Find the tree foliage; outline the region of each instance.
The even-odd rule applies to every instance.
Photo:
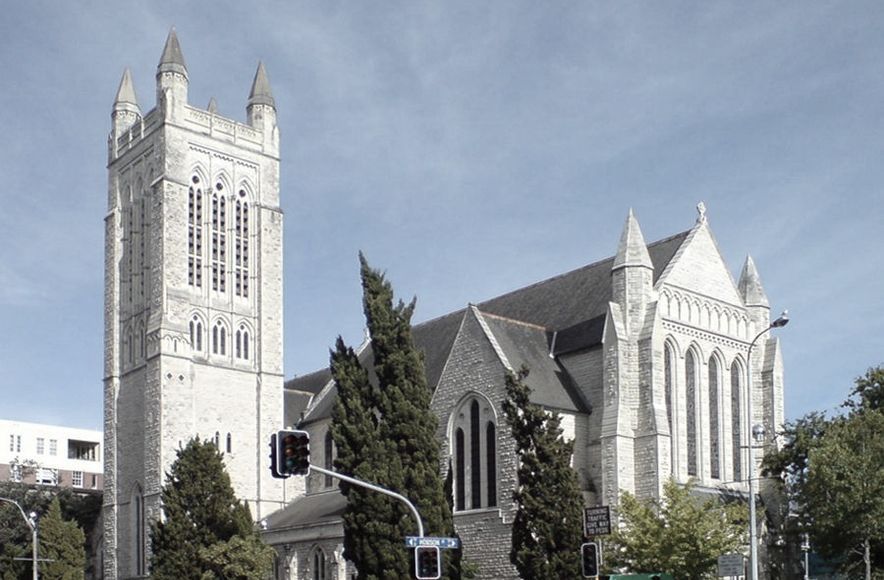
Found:
[[[272,560],[272,548],[262,545],[253,526],[249,509],[236,498],[219,451],[211,441],[200,441],[198,437],[178,451],[177,458],[166,475],[166,482],[162,491],[164,519],[151,523],[152,556],[151,563],[151,577],[162,579],[198,578],[206,574],[233,579],[259,578],[269,573]],[[234,572],[240,569],[249,569],[248,573],[242,576]]]
[[[85,534],[76,522],[64,519],[58,497],[53,498],[45,515],[40,519],[38,531],[39,537],[40,558],[49,560],[41,563],[39,568],[41,577],[47,580],[82,580],[86,569]]]
[[[867,580],[872,578],[872,571],[884,572],[884,466],[884,413],[876,410],[868,410],[834,421],[810,453],[806,484],[803,490],[803,498],[807,511],[812,519],[811,540],[822,555],[832,558],[850,554],[845,563],[848,572],[855,576],[861,570]]]
[[[523,578],[575,578],[580,570],[580,548],[583,536],[582,523],[583,501],[576,473],[570,466],[573,444],[563,439],[560,416],[530,402],[530,388],[525,382],[529,370],[523,368],[516,375],[508,374],[506,378],[507,397],[503,409],[515,440],[519,461],[518,486],[514,494],[517,510],[512,530],[511,560]]]
[[[696,580],[716,577],[717,558],[722,554],[741,551],[746,541],[748,518],[746,507],[738,502],[724,503],[716,498],[702,499],[694,495],[692,485],[682,486],[670,480],[664,485],[662,500],[639,500],[627,492],[622,495],[619,510],[621,526],[606,542],[606,557],[608,565],[618,568],[622,567],[634,573],[649,572],[663,572],[681,580]]]
[[[777,451],[766,456],[763,463],[764,474],[778,478],[794,518],[787,519],[781,532],[790,542],[797,543],[800,533],[810,533],[812,548],[852,575],[865,574],[867,564],[872,574],[884,572],[884,537],[868,518],[855,516],[852,506],[868,497],[870,502],[863,504],[863,514],[880,513],[884,506],[884,499],[877,502],[865,492],[881,482],[874,475],[884,471],[884,455],[874,442],[861,440],[863,436],[875,434],[874,427],[884,414],[884,367],[869,368],[865,375],[858,377],[848,399],[842,406],[848,410],[846,415],[829,418],[817,411],[787,424],[782,435],[786,443]],[[884,498],[884,492],[877,495]]]
[[[31,485],[17,482],[0,482],[0,497],[11,499],[21,505],[25,513],[36,512],[39,520],[46,516],[53,498],[58,498],[62,519],[75,521],[78,527],[87,532],[92,532],[101,510],[101,493],[77,492],[71,489]],[[32,577],[31,562],[13,558],[31,558],[31,534],[30,529],[15,506],[0,501],[0,580],[26,580]],[[83,539],[82,546],[86,555],[86,570],[90,569],[90,545]],[[39,548],[42,553],[43,549],[42,543]]]
[[[394,304],[392,286],[381,273],[371,268],[360,253],[364,311],[371,340],[373,378],[360,363],[355,352],[339,338],[331,357],[331,369],[338,388],[331,429],[337,452],[335,467],[342,472],[401,493],[415,504],[422,517],[427,533],[448,536],[454,533],[451,511],[443,493],[443,483],[440,475],[439,442],[436,437],[437,419],[430,409],[430,393],[425,376],[422,358],[412,342],[411,323],[415,302]],[[413,576],[412,553],[404,547],[404,536],[416,534],[416,524],[410,511],[398,500],[341,482],[340,488],[349,501],[343,517],[345,535],[343,555],[354,563],[361,579],[409,578]],[[448,577],[452,577],[450,560],[445,568]]]

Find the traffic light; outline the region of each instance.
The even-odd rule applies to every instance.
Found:
[[[418,580],[433,580],[441,578],[440,549],[435,546],[422,546],[415,548],[415,575]]]
[[[582,571],[584,577],[598,577],[598,546],[595,542],[583,543],[581,549]]]
[[[280,430],[276,435],[276,441],[277,445],[275,462],[277,474],[284,478],[289,476],[306,474],[309,470],[309,435],[306,431],[294,430]]]
[[[271,434],[270,441],[270,465],[271,473],[274,478],[285,478],[278,472],[278,451],[277,434]]]

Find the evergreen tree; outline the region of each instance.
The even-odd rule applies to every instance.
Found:
[[[164,519],[151,523],[152,556],[151,561],[151,576],[158,579],[198,578],[206,572],[214,573],[217,568],[218,545],[228,543],[235,537],[260,544],[247,506],[239,502],[234,493],[220,453],[212,442],[196,438],[178,451],[177,458],[166,475],[166,482],[162,491]],[[253,570],[258,575],[269,573],[270,567]],[[264,561],[258,557],[255,565]],[[263,550],[255,545],[257,551]]]
[[[451,511],[445,499],[440,471],[440,448],[436,437],[437,421],[429,407],[431,395],[425,376],[422,357],[413,344],[410,321],[416,303],[393,305],[393,288],[381,273],[372,269],[360,253],[364,311],[371,340],[375,384],[360,365],[354,352],[339,339],[332,357],[331,369],[338,386],[338,396],[332,423],[332,433],[338,452],[337,467],[343,472],[401,493],[413,502],[421,515],[427,533],[448,536],[454,532]],[[346,557],[355,563],[360,579],[413,578],[413,554],[404,547],[404,536],[416,534],[416,524],[410,511],[401,502],[383,495],[342,484],[341,488],[348,498],[348,507],[344,517]],[[450,577],[450,566],[445,565],[446,577]]]
[[[40,576],[47,580],[83,580],[86,566],[85,537],[83,530],[73,521],[65,520],[62,516],[59,500],[56,496],[51,502],[45,515],[40,519],[38,537],[40,553],[39,558],[49,560],[39,564]]]
[[[580,551],[583,536],[582,521],[583,500],[576,474],[570,464],[574,444],[563,439],[560,416],[530,402],[530,387],[524,382],[529,372],[524,366],[516,375],[508,374],[506,378],[507,397],[503,409],[514,438],[519,459],[518,486],[514,494],[517,510],[512,530],[511,560],[522,577],[531,579],[572,578],[579,576],[581,566]]]
[[[722,554],[740,551],[746,540],[748,519],[747,509],[744,505],[736,503],[723,504],[716,499],[701,500],[692,494],[692,485],[681,486],[670,479],[665,485],[662,502],[650,499],[642,501],[627,492],[622,495],[618,512],[621,525],[606,542],[606,560],[609,566],[622,567],[633,573],[645,573],[658,572],[667,573],[680,580],[712,579],[716,577],[717,558]]]

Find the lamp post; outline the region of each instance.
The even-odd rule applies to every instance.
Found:
[[[38,580],[38,551],[37,536],[36,515],[35,511],[30,513],[30,517],[26,515],[20,504],[12,499],[0,497],[0,501],[10,503],[16,506],[30,529],[32,534],[32,574],[33,580]]]
[[[752,372],[751,359],[752,351],[757,341],[771,329],[784,327],[789,322],[788,311],[783,311],[779,318],[770,323],[766,328],[757,334],[750,344],[747,355],[747,381],[746,432],[748,462],[749,488],[749,506],[750,510],[749,523],[750,551],[750,580],[758,580],[757,528],[756,523],[756,504],[754,444],[753,440],[756,435],[756,430],[752,424]],[[763,436],[763,426],[757,433]]]

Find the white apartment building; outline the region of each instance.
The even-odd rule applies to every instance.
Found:
[[[14,481],[42,485],[101,490],[103,485],[102,431],[0,419],[0,481]]]

